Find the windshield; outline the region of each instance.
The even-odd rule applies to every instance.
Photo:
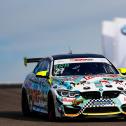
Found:
[[[117,70],[116,70],[114,66],[113,67],[110,63],[98,62],[84,62],[80,61],[82,62],[77,63],[79,62],[75,63],[77,62],[70,63],[72,62],[68,63],[61,63],[57,64],[59,63],[54,64],[53,73],[54,76],[62,76],[77,75],[85,75],[100,74],[119,74]]]

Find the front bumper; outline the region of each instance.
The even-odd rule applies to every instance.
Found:
[[[86,117],[114,117],[112,116],[116,117],[121,115],[126,116],[126,104],[122,104],[122,103],[118,101],[120,100],[117,98],[113,98],[115,99],[91,99],[86,101],[82,101],[80,100],[75,102],[75,98],[72,102],[72,100],[66,100],[69,101],[69,105],[67,101],[67,104],[63,102],[56,102],[58,103],[57,105],[57,109],[59,114],[57,114],[61,116],[59,117],[70,117],[70,118],[83,116]],[[99,102],[96,102],[97,101]]]
[[[68,106],[64,106],[64,116],[71,117],[76,117],[81,115],[88,116],[104,116],[113,115],[117,115],[123,113],[121,114],[126,114],[125,112],[121,112],[117,107],[96,107],[81,109],[80,110],[78,106],[78,108],[73,108],[75,107],[72,108]]]

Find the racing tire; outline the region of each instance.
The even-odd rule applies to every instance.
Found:
[[[55,110],[54,101],[53,97],[51,93],[49,93],[48,98],[48,119],[51,123],[52,122],[56,121],[56,117]]]
[[[22,112],[24,116],[30,116],[31,113],[29,107],[27,96],[27,94],[25,90],[22,90],[21,104],[22,108]]]
[[[126,117],[125,116],[123,118],[126,122]]]

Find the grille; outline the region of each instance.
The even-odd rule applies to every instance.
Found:
[[[117,98],[119,96],[120,92],[121,91],[104,91],[102,95],[103,98]]]
[[[107,99],[110,98],[117,98],[119,96],[120,92],[121,91],[104,91],[102,95],[102,97],[101,95],[101,93],[97,91],[92,91],[88,92],[82,92],[81,94],[83,98],[88,99],[100,99],[101,97],[103,98]]]
[[[119,112],[119,109],[116,107],[93,107],[91,108],[86,108],[84,111],[84,113],[102,113],[115,112]]]
[[[100,92],[96,91],[92,91],[90,92],[82,92],[81,94],[83,98],[88,99],[99,99],[101,96]]]

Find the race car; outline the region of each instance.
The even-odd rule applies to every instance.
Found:
[[[37,64],[33,71],[29,74],[27,76],[22,86],[22,101],[21,99],[22,107],[22,113],[26,116],[30,115],[35,112],[44,113],[48,114],[49,121],[54,121],[58,118],[75,118],[79,117],[83,118],[94,117],[101,117],[99,118],[106,117],[126,117],[126,77],[120,74],[120,73],[113,65],[108,59],[101,55],[97,54],[65,54],[63,55],[55,55],[48,57],[42,58],[44,57],[38,58],[25,58],[24,62],[26,66],[28,62],[29,63],[37,63]]]

